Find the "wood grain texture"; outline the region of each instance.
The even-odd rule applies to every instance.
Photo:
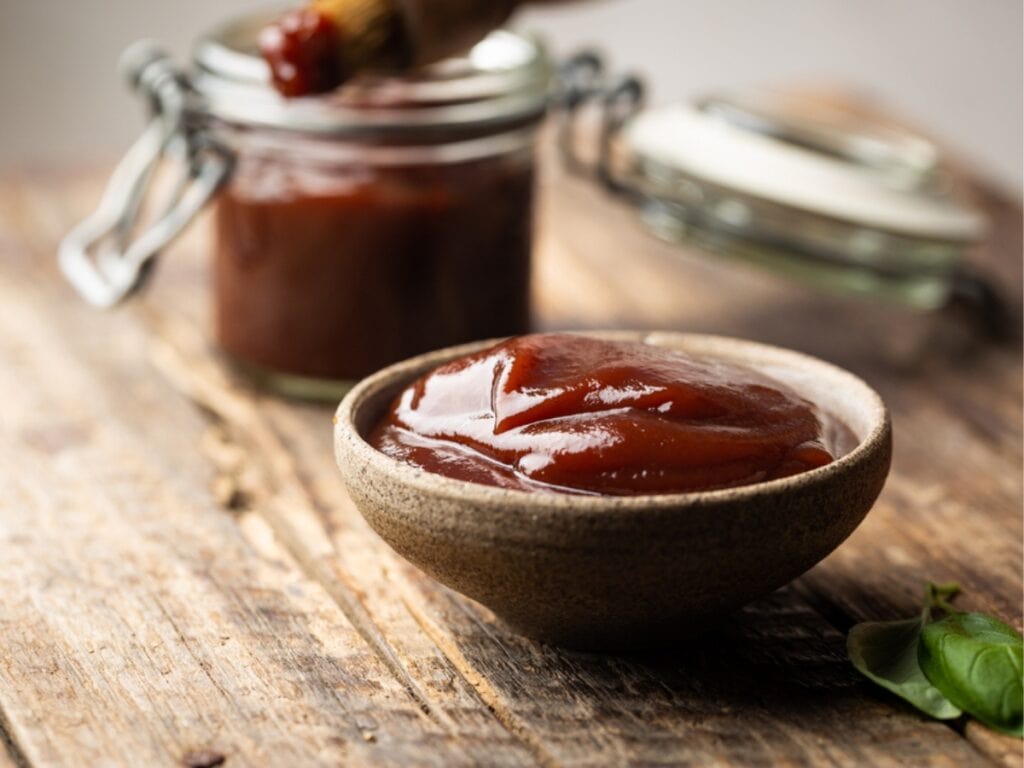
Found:
[[[225,367],[206,339],[205,240],[200,226],[170,252],[150,294],[134,306],[104,315],[80,306],[51,266],[56,237],[95,202],[98,175],[22,178],[0,183],[0,415],[4,437],[0,467],[0,639],[9,650],[0,660],[0,718],[29,765],[200,764],[224,756],[227,764],[592,765],[1020,765],[1021,744],[971,724],[961,731],[923,718],[858,677],[846,661],[842,635],[852,622],[914,613],[924,578],[960,581],[966,605],[996,612],[1021,626],[1021,361],[1019,336],[999,345],[977,344],[958,321],[819,296],[755,270],[653,240],[630,212],[581,180],[566,177],[547,164],[537,265],[539,320],[544,327],[658,327],[739,335],[810,351],[852,368],[880,390],[893,410],[897,446],[892,479],[867,521],[833,556],[792,585],[736,614],[711,636],[661,654],[609,656],[568,653],[509,634],[486,610],[434,583],[392,553],[364,524],[337,478],[331,453],[330,408],[282,402],[254,391]],[[975,190],[994,223],[992,245],[974,257],[1003,281],[1012,315],[1020,309],[1020,208]]]
[[[0,706],[12,739],[31,765],[197,765],[225,758],[233,765],[412,765],[522,764],[529,754],[487,713],[464,724],[462,733],[427,709],[345,616],[320,582],[307,577],[277,541],[266,517],[244,508],[225,510],[211,491],[216,475],[201,447],[208,442],[209,419],[165,382],[148,364],[150,337],[128,315],[85,312],[54,278],[48,252],[26,247],[29,237],[11,249],[11,229],[26,224],[42,229],[50,209],[31,195],[4,198],[5,241],[0,245],[7,275],[0,285],[0,392],[4,440],[0,446],[0,563],[0,643]]]
[[[280,538],[302,552],[322,552],[334,563],[330,569],[310,568],[333,595],[353,591],[361,596],[360,607],[390,646],[402,648],[401,661],[411,670],[422,664],[407,643],[415,635],[409,617],[503,724],[533,750],[534,760],[543,765],[772,764],[814,765],[830,761],[843,765],[894,765],[927,761],[939,765],[984,765],[986,761],[951,729],[904,712],[895,714],[863,695],[865,687],[846,662],[842,636],[789,590],[744,611],[720,633],[671,654],[612,657],[558,651],[509,634],[484,609],[438,586],[392,554],[365,525],[336,479],[330,452],[329,408],[298,407],[248,394],[208,364],[200,334],[164,327],[161,336],[175,345],[158,365],[206,410],[222,415],[238,444],[256,456],[293,457],[310,500],[287,505],[286,516],[269,511]],[[245,419],[238,419],[239,400],[250,396],[260,402]],[[727,738],[739,721],[752,736],[744,741]],[[408,615],[395,614],[396,597]],[[807,715],[821,709],[810,729]],[[262,431],[268,423],[277,440]]]
[[[20,752],[17,747],[10,742],[5,740],[0,740],[0,768],[23,768],[19,763],[21,759]]]

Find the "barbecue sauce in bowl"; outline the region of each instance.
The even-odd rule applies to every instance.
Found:
[[[827,465],[851,449],[857,442],[849,429],[775,379],[746,366],[636,342],[617,341],[565,334],[541,334],[518,337],[438,367],[402,390],[369,438],[372,445],[387,455],[430,472],[461,480],[521,490],[611,495],[669,494],[737,487],[793,475]]]

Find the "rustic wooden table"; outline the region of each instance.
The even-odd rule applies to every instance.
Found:
[[[347,498],[332,463],[330,407],[286,402],[254,392],[223,366],[204,334],[207,292],[202,225],[168,253],[149,293],[124,309],[100,313],[85,306],[58,276],[53,257],[58,236],[95,204],[105,171],[7,176],[0,184],[0,450],[0,762],[0,766],[602,765],[1021,765],[1021,744],[975,725],[930,722],[860,678],[845,660],[844,633],[854,621],[910,615],[918,609],[924,579],[960,581],[964,604],[1021,622],[1021,341],[971,344],[960,324],[814,294],[752,269],[656,242],[628,210],[550,165],[543,187],[537,274],[539,315],[544,327],[665,327],[745,336],[814,352],[856,371],[882,392],[893,413],[897,453],[888,486],[867,521],[836,553],[795,583],[739,612],[711,637],[655,655],[609,656],[566,652],[510,635],[482,608],[437,585],[398,558],[369,530]],[[1021,208],[982,188],[970,192],[994,221],[992,239],[974,258],[998,277],[1020,327]]]

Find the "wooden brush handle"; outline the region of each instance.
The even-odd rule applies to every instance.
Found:
[[[434,62],[465,50],[481,39],[490,31],[503,24],[517,7],[522,4],[521,0],[391,0],[401,18],[413,64],[418,65]]]
[[[503,24],[519,6],[527,4],[551,4],[568,0],[313,0],[314,7],[322,10],[334,8],[339,19],[345,15],[352,16],[352,7],[362,6],[361,17],[380,17],[389,12],[396,20],[395,28],[401,31],[405,39],[395,43],[405,45],[405,59],[411,67],[431,63],[462,52],[480,40],[489,32]],[[375,14],[369,13],[366,8],[375,3],[381,10]]]

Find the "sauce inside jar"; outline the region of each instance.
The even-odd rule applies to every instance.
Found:
[[[218,342],[236,361],[258,372],[345,383],[355,380],[393,362],[429,350],[492,335],[499,336],[528,332],[533,170],[531,155],[522,153],[451,164],[335,167],[290,163],[249,153],[240,161],[230,183],[217,200],[215,216],[215,323]]]
[[[384,453],[425,470],[461,480],[522,490],[613,495],[657,494],[702,491],[740,486],[793,475],[828,464],[854,447],[856,440],[846,425],[823,413],[784,384],[748,367],[636,342],[611,341],[565,334],[540,334],[515,338],[434,369],[402,391],[371,435],[370,442]]]

